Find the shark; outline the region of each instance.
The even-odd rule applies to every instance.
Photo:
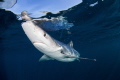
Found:
[[[40,57],[39,61],[54,60],[60,61],[63,62],[72,62],[76,60],[84,59],[88,59],[89,58],[84,58],[80,57],[80,56],[79,52],[74,49],[73,47],[73,43],[71,40],[69,44],[65,44],[51,37],[46,31],[55,31],[57,30],[69,28],[73,26],[73,24],[72,23],[68,23],[68,21],[64,19],[65,18],[60,16],[56,18],[46,19],[48,18],[33,19],[30,17],[28,12],[26,11],[22,11],[21,13],[21,17],[25,22],[24,21],[21,25],[25,33],[29,39],[36,49],[37,49],[44,54],[42,57]],[[92,60],[96,61],[95,59],[90,59],[88,60]]]

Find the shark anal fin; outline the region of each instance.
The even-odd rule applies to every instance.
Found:
[[[38,60],[41,61],[51,60],[55,60],[54,59],[46,55],[44,55]]]

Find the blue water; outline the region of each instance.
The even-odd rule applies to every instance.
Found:
[[[23,21],[18,21],[13,13],[4,11],[5,10],[0,10],[0,80],[120,80],[120,27],[120,1],[118,0],[105,0],[103,1],[99,0],[97,5],[90,7],[89,5],[94,3],[98,1],[96,0],[84,0],[83,3],[79,4],[72,8],[64,11],[61,11],[61,13],[57,14],[48,13],[47,16],[42,16],[50,18],[48,16],[54,17],[60,15],[67,17],[67,21],[74,23],[74,26],[69,30],[72,34],[68,34],[68,31],[66,30],[54,32],[48,32],[51,36],[58,40],[62,42],[67,43],[72,40],[74,44],[74,48],[79,52],[80,52],[81,57],[94,58],[98,59],[97,60],[96,62],[87,60],[80,60],[80,62],[77,61],[69,63],[65,63],[53,60],[53,61],[38,62],[39,58],[43,55],[36,49],[35,49],[23,31],[21,27],[21,22]],[[9,15],[6,14],[11,14]]]

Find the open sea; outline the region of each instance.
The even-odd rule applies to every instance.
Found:
[[[23,31],[21,26],[22,20],[18,20],[18,16],[16,16],[13,12],[9,11],[7,11],[4,9],[0,9],[0,80],[120,80],[120,0],[83,0],[83,2],[66,10],[60,11],[60,13],[55,14],[51,13],[47,13],[47,15],[46,16],[42,16],[41,18],[45,17],[48,18],[60,16],[65,16],[68,21],[69,22],[74,24],[74,26],[68,30],[61,30],[53,32],[48,32],[52,37],[66,44],[67,44],[71,41],[73,41],[73,47],[79,52],[81,57],[96,59],[98,61],[83,60],[66,63],[67,62],[61,62],[54,60],[40,62],[38,61],[39,59],[43,54],[36,49],[29,40]]]

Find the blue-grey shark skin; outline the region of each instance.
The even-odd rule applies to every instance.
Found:
[[[34,46],[41,52],[44,54],[40,59],[39,61],[50,60],[54,60],[54,59],[59,61],[66,62],[71,62],[77,60],[78,60],[78,59],[80,55],[73,47],[73,43],[71,41],[70,45],[67,45],[63,43],[58,41],[53,38],[42,29],[40,25],[39,27],[38,23],[37,25],[33,22],[35,21],[31,19],[26,13],[24,15],[22,11],[21,15],[22,19],[23,19],[27,21],[22,23],[22,27],[25,33]],[[39,19],[39,21],[48,21],[48,19]]]

